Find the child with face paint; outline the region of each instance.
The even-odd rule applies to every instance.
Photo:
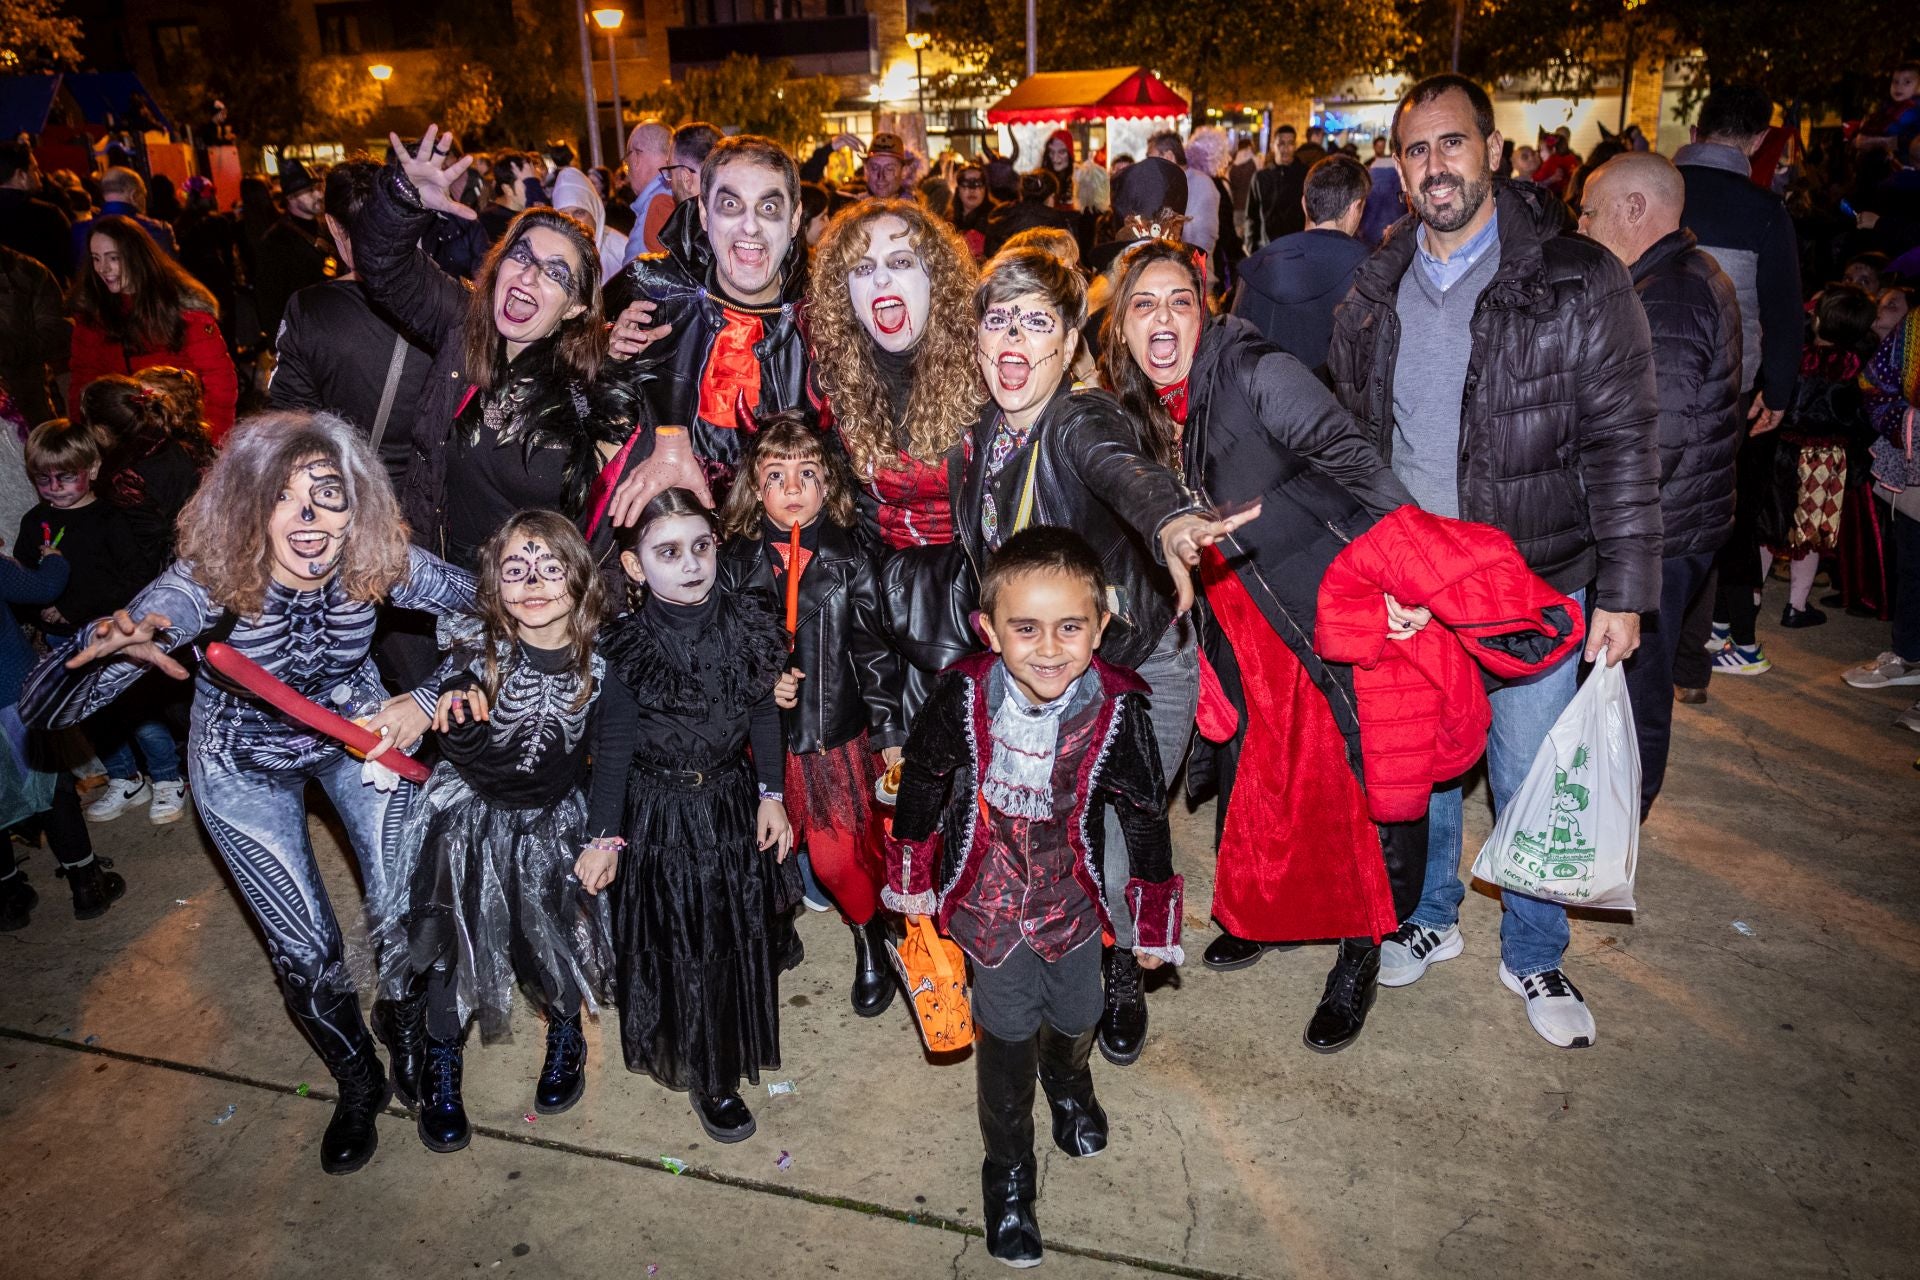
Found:
[[[624,766],[625,853],[613,898],[616,975],[623,1049],[628,1070],[651,1075],[666,1088],[687,1092],[704,1131],[716,1142],[738,1142],[752,1135],[756,1122],[739,1093],[741,1077],[758,1082],[760,1069],[779,1067],[778,959],[769,945],[773,918],[798,903],[797,864],[787,859],[792,836],[783,803],[785,745],[773,690],[789,656],[778,621],[760,594],[717,590],[718,526],[712,513],[685,489],[668,489],[649,502],[636,523],[620,530],[620,564],[641,603],[602,634],[608,670],[631,690],[640,708],[635,743]],[[621,759],[597,756],[595,769],[622,770]]]
[[[885,948],[886,917],[876,914],[877,894],[884,877],[884,854],[870,832],[870,808],[883,767],[868,734],[891,723],[899,661],[883,634],[875,565],[856,533],[852,487],[838,454],[795,412],[763,422],[721,515],[728,538],[720,553],[719,570],[723,590],[753,590],[777,601],[792,601],[792,654],[775,692],[785,730],[787,760],[785,791],[797,847],[852,929],[855,953],[852,1007],[862,1017],[876,1017],[891,1004],[895,986]]]
[[[624,779],[618,767],[596,771],[590,796],[586,786],[588,756],[621,762],[630,755],[637,709],[593,646],[606,601],[601,579],[577,528],[553,512],[516,514],[483,548],[475,594],[482,641],[441,684],[434,719],[443,757],[406,817],[376,941],[388,993],[400,998],[422,979],[426,988],[426,1052],[415,1117],[422,1143],[438,1153],[468,1146],[470,1130],[462,1099],[462,1039],[476,1013],[484,1040],[507,1035],[515,980],[547,1017],[546,1056],[535,1086],[534,1109],[543,1115],[565,1112],[584,1089],[583,999],[596,1014],[613,966],[607,887],[618,865]]]
[[[72,725],[106,707],[152,669],[183,680],[189,673],[171,654],[203,640],[219,639],[303,696],[353,717],[387,740],[368,759],[415,742],[429,725],[439,683],[387,699],[369,654],[378,604],[450,615],[473,608],[472,579],[424,551],[411,546],[385,471],[355,428],[329,414],[275,413],[240,424],[179,520],[179,559],[112,616],[90,620],[30,673],[19,703],[23,722],[44,728]],[[197,813],[264,940],[290,1014],[338,1083],[338,1101],[320,1145],[323,1170],[343,1174],[362,1168],[378,1146],[375,1119],[391,1097],[388,1077],[361,1016],[356,986],[311,843],[305,801],[309,782],[321,785],[342,822],[372,904],[385,900],[393,841],[415,788],[361,762],[336,740],[295,725],[269,706],[221,681],[203,664],[196,679],[187,760]],[[419,1051],[416,1003],[409,999],[387,1027],[396,1060],[394,1083],[408,1097]]]

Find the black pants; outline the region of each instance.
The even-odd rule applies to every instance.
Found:
[[[1662,786],[1669,753],[1677,660],[1687,635],[1690,610],[1704,594],[1714,558],[1712,552],[1664,559],[1659,610],[1642,616],[1642,645],[1627,662],[1626,680],[1634,717],[1641,764],[1641,817],[1643,822]]]
[[[451,964],[434,968],[427,973],[425,984],[427,1030],[430,1037],[445,1042],[459,1039],[464,1030],[464,1021],[458,1010],[455,972]],[[548,1008],[549,1017],[570,1018],[579,1012],[581,1003],[579,991],[570,985]]]
[[[75,780],[70,772],[63,770],[58,774],[50,809],[15,825],[24,834],[38,834],[57,861],[65,867],[87,862],[94,853],[79,799]],[[18,868],[11,839],[0,832],[0,879],[12,874]]]

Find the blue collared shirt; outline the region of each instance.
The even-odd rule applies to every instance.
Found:
[[[1428,228],[1423,224],[1419,227],[1416,242],[1416,258],[1421,268],[1435,287],[1444,293],[1465,276],[1498,241],[1498,214],[1496,209],[1486,226],[1465,244],[1455,249],[1449,258],[1443,261],[1433,256],[1427,249]]]

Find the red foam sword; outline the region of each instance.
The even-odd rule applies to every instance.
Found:
[[[342,742],[354,754],[364,757],[385,741],[377,734],[312,701],[224,642],[215,641],[206,645],[205,658],[218,672],[304,727]],[[395,747],[373,762],[384,766],[412,782],[424,784],[430,776],[425,764]]]

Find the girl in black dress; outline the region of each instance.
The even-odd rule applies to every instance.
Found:
[[[752,1135],[756,1122],[738,1092],[740,1080],[779,1066],[777,967],[769,947],[771,919],[797,903],[797,876],[785,865],[792,837],[783,803],[784,740],[773,690],[787,660],[787,646],[766,600],[758,594],[717,591],[716,520],[691,492],[675,487],[650,500],[633,526],[618,529],[620,561],[640,603],[607,630],[602,647],[610,672],[631,690],[641,711],[625,780],[625,835],[629,850],[614,890],[614,933],[623,1047],[628,1068],[690,1095],[699,1122],[714,1141],[738,1142]],[[598,769],[615,769],[617,756],[600,754]]]
[[[631,695],[607,674],[593,643],[606,601],[601,579],[576,527],[557,513],[525,510],[509,520],[481,550],[475,607],[483,626],[476,645],[441,684],[435,718],[443,758],[406,816],[389,890],[399,899],[380,913],[382,976],[392,998],[403,999],[425,979],[427,1051],[415,1089],[418,1134],[430,1151],[449,1152],[467,1147],[471,1135],[460,1091],[465,1024],[476,1015],[485,1041],[507,1035],[515,980],[547,1016],[547,1051],[535,1091],[535,1111],[552,1115],[569,1109],[581,1097],[586,1046],[581,1027],[582,1000],[597,1014],[612,964],[608,899],[601,894],[617,868],[623,788],[619,770],[596,771],[590,798],[585,789],[588,755],[616,759],[631,751],[636,712]]]

